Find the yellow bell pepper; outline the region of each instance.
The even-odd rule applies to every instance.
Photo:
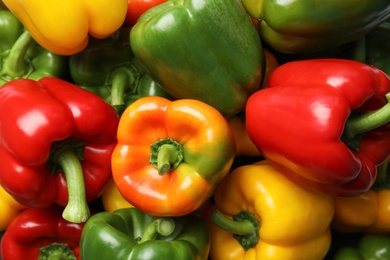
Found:
[[[376,180],[374,184],[370,190],[358,196],[350,197],[334,197],[335,207],[335,213],[332,226],[337,231],[345,233],[353,233],[358,232],[374,234],[390,234],[390,190],[389,186],[390,182],[390,167],[388,167],[388,162],[387,162],[378,168],[378,172]]]
[[[0,231],[2,231],[6,229],[11,221],[23,210],[27,208],[26,207],[20,204],[7,192],[0,185],[0,213],[1,211],[0,218]]]
[[[216,209],[207,220],[211,238],[210,259],[219,259],[223,260],[236,259],[252,260],[257,259],[310,260],[323,259],[329,250],[331,242],[330,224],[334,213],[334,206],[332,197],[309,190],[297,185],[275,169],[266,161],[261,161],[254,164],[237,167],[217,185],[214,195]]]
[[[88,34],[96,38],[105,38],[112,34],[121,27],[125,19],[127,11],[127,0],[68,0],[64,1],[52,0],[3,0],[3,2],[11,12],[15,14],[29,32],[36,42],[46,49],[54,53],[62,55],[72,55],[84,49],[88,43]]]
[[[121,194],[118,189],[114,181],[111,179],[106,186],[103,192],[101,197],[102,201],[102,204],[105,211],[112,212],[118,209],[122,208],[126,208],[133,207]]]

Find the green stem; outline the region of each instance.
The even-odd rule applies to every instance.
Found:
[[[215,209],[212,216],[212,220],[215,225],[233,234],[233,236],[239,243],[245,251],[256,246],[260,238],[259,236],[260,224],[253,215],[246,211],[240,211],[237,215],[233,216],[233,219],[228,218],[224,215],[217,209]]]
[[[172,218],[166,217],[162,218],[159,218],[150,223],[147,227],[142,237],[138,242],[140,244],[146,241],[150,240],[155,239],[157,235],[166,236],[168,236],[174,231],[175,227],[175,223]]]
[[[30,45],[34,41],[30,34],[26,29],[19,37],[10,50],[3,66],[3,72],[11,78],[17,78],[22,76],[29,72],[26,67],[26,61],[25,59],[26,55],[25,55]]]
[[[169,138],[165,138],[156,142],[151,145],[151,150],[150,163],[156,167],[157,167],[159,174],[162,175],[176,168],[183,160],[183,150],[181,145],[177,142]]]
[[[387,180],[387,176],[388,172],[387,173],[388,167],[388,162],[386,159],[386,161],[377,167],[377,176],[375,182],[376,183],[383,183]]]
[[[40,249],[40,253],[38,257],[38,260],[76,260],[77,258],[74,253],[69,247],[67,244],[55,243],[53,243],[41,248]]]
[[[377,175],[374,183],[371,188],[373,190],[379,190],[390,189],[390,175],[389,168],[388,166],[389,162],[387,159],[385,162],[378,166],[377,167]]]
[[[347,138],[351,139],[361,134],[371,130],[379,127],[389,122],[390,122],[390,92],[386,96],[388,103],[379,109],[375,111],[369,112],[365,114],[348,118],[348,119],[345,125],[345,133],[347,134]]]
[[[125,106],[126,106],[125,97],[125,92],[127,88],[128,88],[134,83],[135,79],[133,72],[130,68],[124,67],[120,67],[115,70],[111,76],[112,80],[111,89],[111,105],[119,110],[124,110]]]
[[[80,223],[84,222],[89,218],[90,214],[88,205],[86,201],[86,196],[84,180],[83,175],[83,171],[79,160],[77,156],[74,152],[69,146],[65,146],[64,148],[59,150],[55,157],[55,162],[60,165],[65,175],[66,180],[68,189],[68,202],[64,210],[62,215],[64,219],[70,222],[76,223]]]
[[[177,151],[175,146],[168,144],[166,144],[161,146],[158,153],[157,166],[159,174],[162,175],[170,171],[174,162],[175,162],[178,156],[179,152]]]
[[[353,59],[360,62],[365,63],[366,63],[366,59],[367,55],[366,50],[366,36],[365,38],[364,36],[359,39],[355,41],[355,46],[353,54]]]
[[[254,228],[253,224],[250,220],[246,220],[239,222],[232,219],[228,218],[224,215],[217,209],[215,209],[212,216],[213,223],[222,229],[238,235],[244,236],[253,234],[254,230]]]

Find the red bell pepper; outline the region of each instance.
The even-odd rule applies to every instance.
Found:
[[[44,78],[38,81],[23,79],[11,81],[0,88],[0,170],[0,185],[20,203],[28,207],[43,208],[55,203],[66,207],[63,215],[68,221],[77,222],[86,221],[89,215],[89,211],[86,202],[94,200],[101,195],[103,189],[111,177],[111,154],[116,145],[116,131],[119,120],[115,109],[98,96],[66,81],[55,78]]]
[[[31,208],[27,209],[21,213],[10,223],[3,236],[1,242],[1,259],[6,260],[10,260],[21,259],[25,260],[48,259],[80,259],[79,254],[80,254],[79,245],[81,235],[84,223],[75,224],[64,220],[61,215],[62,207],[54,204],[49,207],[42,209]]]
[[[168,0],[128,0],[128,6],[124,23],[125,26],[129,26],[130,27],[135,25],[139,17],[146,11],[154,6],[155,6],[167,1]]]
[[[268,87],[253,94],[249,99],[246,106],[246,114],[248,134],[254,143],[272,165],[303,186],[338,196],[355,196],[366,192],[372,185],[376,177],[376,167],[385,161],[389,157],[390,151],[390,105],[386,104],[390,96],[385,94],[390,93],[390,81],[387,75],[378,69],[365,64],[350,60],[334,59],[315,59],[311,60],[294,61],[284,64],[275,69],[269,78]]]

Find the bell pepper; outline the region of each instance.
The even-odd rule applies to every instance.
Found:
[[[390,89],[390,80],[384,72],[376,68],[353,60],[335,59],[313,59],[285,63],[274,70],[269,79],[267,88],[256,92],[249,99],[246,106],[246,123],[249,136],[265,158],[270,161],[272,165],[298,183],[308,188],[339,196],[356,196],[369,190],[376,177],[376,167],[384,162],[390,153],[390,115],[388,102]]]
[[[13,79],[22,78],[28,78],[36,80],[46,76],[51,76],[63,78],[67,76],[68,68],[68,58],[64,56],[54,54],[44,49],[35,42],[14,14],[7,10],[0,10],[0,39],[2,39],[0,43],[0,86]]]
[[[0,231],[5,230],[11,221],[21,212],[27,207],[24,206],[19,203],[9,194],[0,186],[0,207],[2,214],[1,212],[0,219]]]
[[[80,244],[80,251],[81,259],[87,260],[92,259],[168,259],[174,260],[193,259],[206,260],[208,256],[210,244],[206,225],[203,220],[191,215],[180,217],[166,217],[162,218],[150,215],[136,208],[125,208],[110,212],[100,212],[92,216],[86,223],[81,235]]]
[[[129,26],[131,27],[135,25],[139,17],[146,11],[152,7],[167,1],[168,0],[128,0],[128,6],[126,16],[124,23],[125,26]]]
[[[273,167],[265,159],[252,164],[237,167],[218,184],[214,192],[215,207],[208,216],[208,226],[211,239],[210,254],[210,259],[279,259],[287,260],[292,259],[323,259],[330,247],[331,241],[330,224],[333,216],[334,208],[331,196],[309,190],[294,183]]]
[[[61,213],[63,209],[59,206],[54,204],[49,207],[42,209],[32,208],[27,209],[18,215],[10,224],[3,236],[1,243],[1,259],[6,260],[22,259],[25,260],[48,259],[62,259],[73,260],[80,259],[79,254],[79,243],[84,223],[75,224],[67,221],[62,218]]]
[[[0,130],[0,175],[0,185],[21,204],[29,207],[42,208],[55,203],[66,207],[64,211],[64,218],[69,221],[76,222],[86,221],[89,215],[89,210],[86,201],[91,201],[100,196],[105,185],[111,177],[111,154],[116,145],[116,132],[119,120],[116,111],[101,98],[66,81],[55,78],[43,78],[38,81],[23,79],[14,80],[5,84],[0,90],[0,121],[2,122]]]
[[[139,99],[126,108],[120,119],[117,135],[118,142],[112,154],[112,171],[114,182],[125,199],[132,205],[150,214],[158,216],[179,216],[188,214],[196,210],[212,195],[215,185],[228,174],[235,156],[235,143],[233,134],[226,120],[217,110],[203,102],[191,99],[183,99],[172,101],[158,96],[150,96]]]
[[[96,38],[104,38],[109,36],[121,27],[125,19],[127,8],[127,0],[103,0],[97,1],[85,0],[81,1],[75,0],[70,1],[42,0],[31,1],[7,0],[2,1],[10,11],[16,15],[16,16],[31,34],[35,41],[44,48],[54,53],[62,55],[72,55],[82,50],[87,46],[89,38],[88,34]]]
[[[188,1],[176,0],[170,0],[166,2],[153,7],[143,13],[130,33],[130,44],[134,54],[146,68],[154,79],[159,82],[166,91],[176,99],[197,99],[212,106],[225,116],[235,115],[244,109],[246,101],[250,94],[260,87],[265,65],[265,61],[260,39],[255,28],[239,0],[228,1],[224,0],[192,0]]]
[[[360,240],[356,247],[347,247],[339,249],[334,256],[333,260],[385,260],[390,259],[390,237],[382,235],[364,235]]]
[[[243,156],[261,156],[261,154],[250,138],[247,132],[246,125],[245,120],[246,122],[245,115],[245,114],[241,112],[241,113],[235,115],[227,118],[229,125],[233,132],[235,139],[236,147],[236,151],[235,155],[236,157]]]
[[[109,37],[104,39],[97,39],[91,38],[86,48],[82,51],[71,56],[69,63],[70,67],[70,75],[74,83],[100,96],[117,109],[120,115],[127,106],[142,96],[156,95],[171,98],[162,88],[157,82],[153,80],[140,63],[134,57],[130,49],[129,39],[130,27],[123,27]]]
[[[273,0],[262,1],[260,0],[242,0],[244,6],[248,13],[254,18],[259,20],[259,33],[262,40],[272,48],[285,53],[304,53],[310,51],[318,51],[333,46],[335,46],[353,41],[374,29],[381,23],[390,17],[390,3],[386,0],[368,0],[360,1],[359,4],[338,1],[314,2],[310,0],[281,1]]]
[[[335,213],[332,225],[333,229],[342,232],[354,233],[358,232],[376,234],[390,234],[390,168],[388,168],[388,161],[379,166],[378,169],[378,174],[374,184],[370,189],[370,190],[360,195],[352,197],[334,197],[335,207]]]
[[[133,207],[121,194],[118,189],[114,181],[111,179],[107,184],[101,196],[101,199],[102,205],[105,211],[112,212],[118,209],[124,208]]]

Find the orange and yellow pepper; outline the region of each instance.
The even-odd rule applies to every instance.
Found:
[[[29,0],[25,1],[15,0],[3,0],[3,2],[10,11],[15,14],[37,43],[46,49],[54,53],[62,55],[72,55],[81,51],[87,46],[89,35],[98,38],[105,38],[109,36],[122,26],[126,16],[127,10],[127,0],[69,0],[65,1],[49,0]]]
[[[218,184],[214,192],[215,210],[207,218],[211,238],[210,259],[214,260],[219,259],[224,260],[235,259],[250,260],[259,259],[308,260],[323,259],[329,250],[331,243],[330,225],[334,211],[333,197],[327,195],[311,191],[293,182],[270,165],[267,161],[263,160],[254,164],[237,167]]]
[[[375,182],[370,190],[358,196],[350,197],[334,197],[335,205],[335,215],[332,223],[332,227],[339,232],[348,233],[354,233],[358,232],[374,234],[390,234],[390,170],[388,166],[388,162],[387,162],[378,167],[378,173]]]
[[[193,99],[181,99],[172,101],[158,96],[147,96],[139,99],[126,108],[120,119],[117,135],[117,144],[112,155],[112,171],[114,182],[125,199],[133,206],[152,215],[161,216],[180,216],[188,214],[200,208],[211,196],[215,187],[230,171],[235,155],[235,140],[231,128],[221,113],[213,107],[201,101]]]

